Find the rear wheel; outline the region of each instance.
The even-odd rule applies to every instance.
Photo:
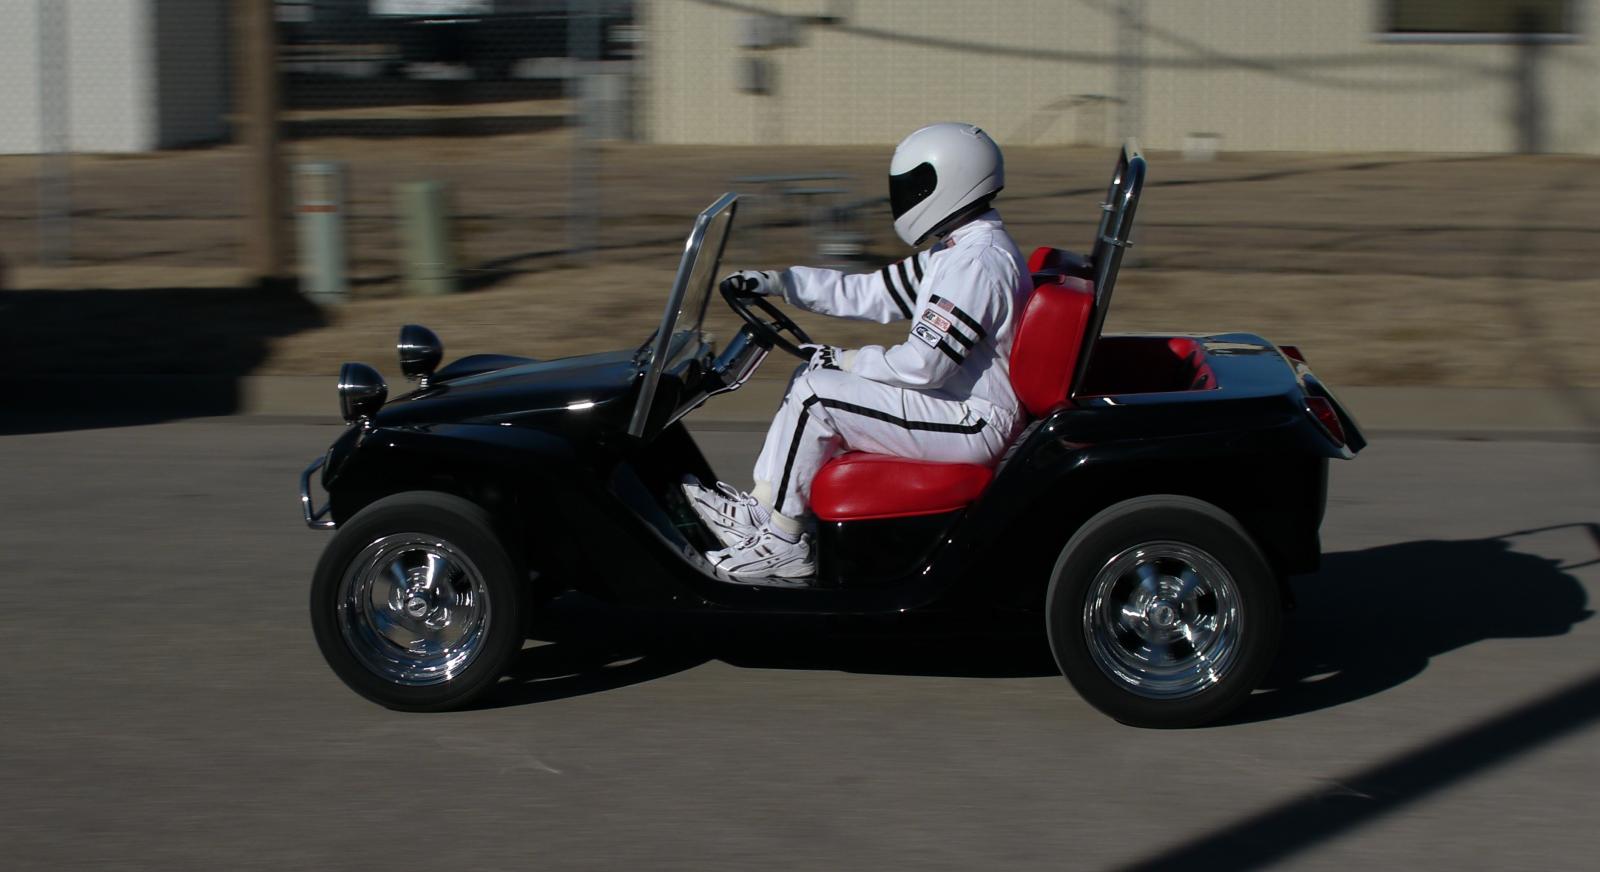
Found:
[[[436,492],[410,492],[384,498],[363,509],[341,527],[318,564],[311,591],[311,619],[318,646],[332,669],[351,689],[377,703],[398,710],[433,711],[465,706],[495,684],[521,646],[529,596],[527,575],[502,543],[486,510],[464,499]]]
[[[1250,536],[1234,518],[1213,505],[1187,497],[1153,496],[1124,501],[1099,513],[1080,529],[1058,558],[1049,589],[1047,619],[1051,648],[1061,671],[1088,702],[1120,721],[1135,726],[1166,728],[1194,726],[1216,720],[1235,708],[1260,682],[1275,655],[1282,624],[1281,597],[1274,574]]]

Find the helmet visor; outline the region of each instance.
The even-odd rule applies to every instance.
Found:
[[[898,219],[916,205],[929,197],[934,191],[937,185],[937,172],[931,163],[924,162],[904,173],[889,176],[890,202],[893,218]]]

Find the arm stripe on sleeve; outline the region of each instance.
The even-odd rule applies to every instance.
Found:
[[[977,342],[964,334],[957,330],[952,329],[946,333],[946,336],[954,339],[961,343],[966,349],[970,350]]]
[[[914,272],[919,285],[923,278],[924,272],[922,264],[922,259],[925,254],[920,252],[911,258]]]
[[[947,303],[949,312],[973,331],[976,339],[980,341],[986,337],[986,332],[980,322],[953,304],[938,295],[930,295],[929,302],[934,304]]]
[[[942,338],[937,345],[937,349],[959,366],[964,362],[964,355],[958,351],[948,342]]]
[[[906,268],[905,261],[902,260],[896,263],[897,270],[901,280],[901,286],[907,291],[907,296],[911,297],[913,302],[916,296],[917,284],[913,282]]]
[[[913,314],[910,306],[901,296],[894,283],[888,266],[884,266],[880,271],[882,279],[889,294],[906,319],[910,319]]]

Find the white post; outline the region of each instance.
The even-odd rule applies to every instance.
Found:
[[[346,196],[344,166],[336,162],[315,162],[296,165],[296,221],[298,237],[300,291],[313,301],[323,305],[343,303],[348,299],[348,290],[344,214]]]

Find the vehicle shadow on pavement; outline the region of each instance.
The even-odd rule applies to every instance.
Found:
[[[494,708],[539,703],[613,690],[671,675],[705,663],[710,657],[693,645],[675,644],[659,622],[638,613],[611,608],[577,594],[568,594],[550,604],[539,614],[529,632],[529,640],[498,687],[477,707]]]
[[[741,668],[839,671],[867,674],[943,677],[1006,678],[1060,675],[1041,632],[1010,632],[999,626],[986,633],[944,631],[928,626],[769,616],[720,616],[638,612],[616,609],[572,593],[552,604],[530,630],[531,644],[522,650],[505,680],[481,705],[490,708],[538,703],[612,690],[657,679],[716,660]]]
[[[1260,689],[1228,723],[1264,721],[1335,706],[1389,690],[1420,674],[1436,657],[1483,640],[1559,636],[1592,615],[1585,590],[1570,571],[1590,563],[1600,548],[1600,525],[1577,524],[1474,540],[1424,540],[1326,555],[1320,573],[1293,580],[1296,608],[1289,616],[1278,662]],[[1572,565],[1516,549],[1520,538],[1555,530],[1580,531],[1593,541],[1590,556]]]

